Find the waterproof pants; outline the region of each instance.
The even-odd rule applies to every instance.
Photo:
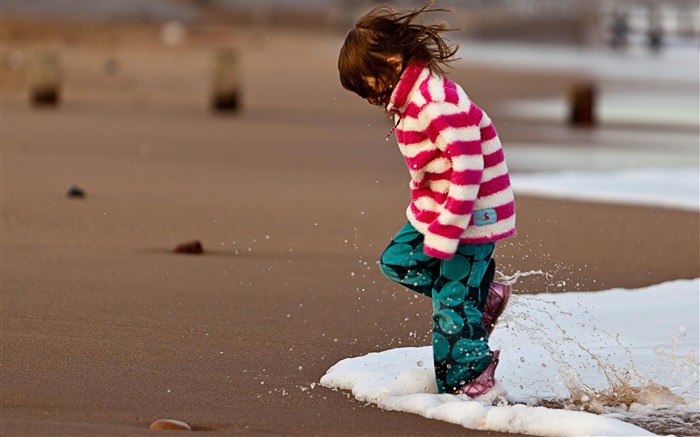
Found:
[[[488,336],[482,322],[482,315],[490,283],[494,277],[495,265],[492,259],[495,243],[460,245],[454,257],[447,261],[425,255],[423,251],[423,236],[409,223],[401,229],[381,256],[380,268],[388,278],[408,288],[431,298],[433,310],[433,326],[432,343],[438,393],[451,393],[478,377],[491,362],[492,354],[488,346]]]

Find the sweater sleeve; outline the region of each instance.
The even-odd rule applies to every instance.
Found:
[[[427,108],[426,115],[430,120],[426,131],[430,139],[435,145],[450,160],[451,172],[445,200],[436,219],[428,226],[424,242],[424,251],[427,255],[442,259],[451,259],[456,252],[461,236],[469,225],[483,175],[484,161],[481,145],[480,130],[468,112],[461,107],[453,104],[439,103]]]

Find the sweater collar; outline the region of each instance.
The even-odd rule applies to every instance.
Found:
[[[413,61],[408,64],[402,73],[400,78],[390,98],[390,101],[387,107],[387,112],[394,114],[402,114],[408,105],[411,93],[417,81],[427,64],[423,61]]]

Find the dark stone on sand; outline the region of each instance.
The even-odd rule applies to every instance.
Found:
[[[192,431],[192,428],[187,423],[180,421],[172,419],[158,419],[151,424],[149,428],[151,430],[171,430]]]
[[[192,240],[194,241],[189,241],[178,244],[174,249],[176,253],[197,254],[203,254],[204,252],[203,246],[199,240]]]
[[[72,185],[67,188],[65,192],[65,196],[69,198],[80,199],[85,198],[86,194],[84,190],[77,186],[73,185]]]

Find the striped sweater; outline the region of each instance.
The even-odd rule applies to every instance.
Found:
[[[497,241],[515,234],[515,214],[514,199],[504,155],[498,135],[488,116],[470,100],[461,87],[448,79],[433,74],[424,64],[412,63],[407,66],[393,92],[387,110],[395,116],[397,141],[410,173],[411,202],[407,209],[408,220],[424,237],[424,251],[426,255],[442,259],[450,259],[455,253],[459,244],[475,244]]]

